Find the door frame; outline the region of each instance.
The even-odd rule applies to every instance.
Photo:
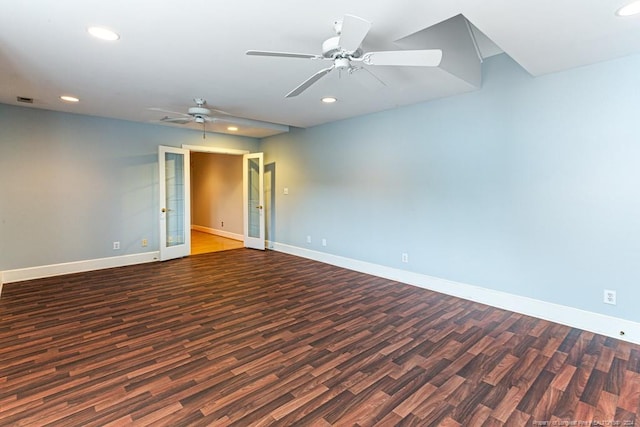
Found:
[[[247,175],[245,171],[246,163],[244,156],[254,154],[250,150],[205,146],[182,144],[182,148],[194,152],[198,152],[214,154],[221,154],[238,155],[243,156],[243,197],[244,201],[243,218],[244,229],[243,231],[245,247],[264,250],[266,242],[265,228],[265,213],[263,208],[261,211],[261,234],[262,244],[255,239],[248,238],[248,218],[246,189],[247,185]],[[261,206],[264,206],[264,162],[262,159],[261,163],[262,167],[261,192]],[[189,217],[189,225],[191,228],[191,220]],[[190,164],[189,166],[189,176],[190,174]]]
[[[229,148],[217,147],[202,146],[194,145],[182,144],[182,148],[190,151],[191,152],[199,152],[217,154],[223,154],[240,155],[249,154],[250,152],[249,150],[233,149]]]

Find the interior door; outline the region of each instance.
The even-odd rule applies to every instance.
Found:
[[[264,166],[263,153],[244,154],[243,172],[244,226],[244,247],[262,250],[265,250],[265,226],[264,203]]]
[[[189,150],[173,147],[159,146],[159,150],[160,228],[160,260],[166,260],[190,255],[190,221],[190,154]]]

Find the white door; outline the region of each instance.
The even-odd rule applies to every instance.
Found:
[[[244,215],[244,247],[262,250],[265,250],[265,226],[264,203],[264,168],[263,153],[252,153],[243,155],[244,160],[243,165],[243,193],[244,207],[243,211]]]
[[[190,239],[190,154],[189,150],[173,147],[159,146],[159,183],[160,193],[159,197],[160,205],[160,260],[165,260],[182,257],[189,255],[191,246]]]

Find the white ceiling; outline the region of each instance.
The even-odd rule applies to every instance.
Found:
[[[640,52],[640,16],[621,18],[613,14],[626,0],[377,0],[324,0],[319,2],[238,0],[231,1],[191,0],[187,2],[148,0],[0,0],[0,102],[19,106],[16,96],[35,98],[33,107],[152,123],[165,115],[148,109],[154,107],[186,112],[194,97],[205,97],[211,106],[239,117],[299,127],[306,127],[477,89],[479,86],[460,79],[460,65],[444,68],[375,67],[375,72],[388,85],[372,84],[369,74],[362,72],[344,76],[334,71],[298,97],[286,99],[284,95],[328,63],[314,60],[245,56],[248,49],[320,54],[322,41],[334,35],[332,22],[346,14],[356,15],[374,23],[363,45],[364,51],[443,47],[443,64],[456,58],[458,44],[446,40],[447,30],[430,39],[430,27],[461,14],[471,23],[483,57],[504,51],[532,75],[537,76]],[[109,26],[122,36],[117,42],[103,42],[86,34],[86,27],[93,25]],[[241,126],[239,134],[260,137],[279,132],[265,126]],[[63,103],[58,97],[68,93],[82,98],[79,104]],[[339,101],[331,105],[321,104],[320,97],[333,94]],[[427,46],[437,42],[443,46]]]

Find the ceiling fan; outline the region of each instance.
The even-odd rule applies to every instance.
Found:
[[[159,120],[162,122],[181,124],[185,124],[191,122],[199,123],[212,122],[219,120],[221,118],[211,115],[213,111],[221,114],[228,115],[226,112],[219,110],[208,108],[206,100],[202,98],[194,98],[195,106],[188,108],[187,113],[172,111],[159,108],[149,108],[149,110],[167,113],[177,117],[165,116]]]
[[[206,123],[220,122],[233,123],[245,123],[250,120],[229,115],[227,112],[220,110],[207,107],[207,101],[203,98],[194,98],[193,100],[196,105],[188,108],[186,113],[167,110],[160,108],[149,108],[149,110],[171,114],[172,116],[165,115],[158,121],[165,123],[171,123],[183,125],[192,122],[202,124],[203,130],[203,139],[206,138],[205,129]],[[217,113],[222,115],[215,116],[211,113]]]
[[[259,56],[295,58],[333,61],[332,65],[319,71],[310,77],[286,95],[287,99],[299,95],[327,74],[336,69],[340,71],[345,70],[350,73],[362,69],[370,71],[361,66],[355,66],[351,63],[358,63],[370,66],[410,66],[433,67],[440,65],[442,57],[442,50],[438,49],[367,52],[362,52],[361,45],[370,30],[372,24],[364,19],[353,15],[346,15],[342,18],[334,22],[334,29],[337,35],[326,40],[322,45],[322,55],[298,53],[250,50],[245,53],[252,56]]]
[[[266,129],[281,132],[287,132],[290,127],[274,123],[234,116],[227,112],[209,107],[205,98],[193,98],[195,105],[188,108],[185,113],[153,107],[147,110],[165,113],[165,116],[155,122],[177,124],[184,125],[190,123],[195,123],[202,124],[203,134],[203,139],[206,138],[206,123],[222,123],[234,126],[226,128],[229,130],[237,131],[239,126],[245,129]]]

